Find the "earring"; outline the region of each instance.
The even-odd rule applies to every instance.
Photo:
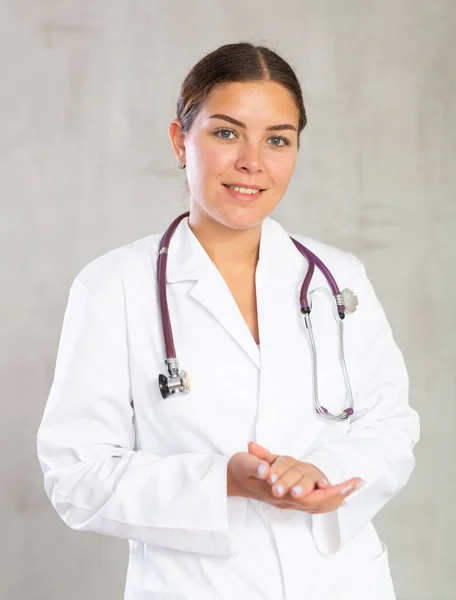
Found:
[[[186,166],[181,160],[182,159],[178,159],[178,161],[177,165],[179,169],[185,169],[185,165]]]

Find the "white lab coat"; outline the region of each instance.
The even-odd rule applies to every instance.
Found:
[[[256,282],[260,343],[258,349],[224,280],[184,218],[171,241],[168,260],[167,293],[178,359],[191,378],[191,394],[162,400],[158,385],[158,373],[166,373],[156,280],[156,254],[161,235],[153,235],[106,254],[83,269],[73,283],[64,320],[53,384],[38,434],[38,454],[45,477],[45,490],[59,515],[69,527],[129,539],[130,553],[125,600],[392,600],[394,596],[386,550],[370,521],[406,483],[414,467],[412,449],[420,434],[417,414],[408,406],[408,380],[404,362],[361,263],[354,256],[302,236],[294,236],[316,253],[332,272],[340,287],[351,287],[359,298],[359,310],[345,319],[345,353],[357,411],[351,422],[330,422],[317,415],[313,407],[310,352],[299,304],[299,291],[308,265],[279,223],[270,217],[263,222]],[[317,465],[334,485],[357,475],[368,484],[336,512],[314,516],[297,510],[282,510],[262,502],[226,495],[227,460],[236,452],[247,450],[248,440],[255,440],[277,454],[288,455]],[[347,407],[338,358],[336,325],[326,298],[316,296],[312,313],[317,346],[321,403],[334,413]],[[328,285],[317,269],[310,289]]]

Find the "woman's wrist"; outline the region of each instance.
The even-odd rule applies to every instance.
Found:
[[[242,495],[239,492],[239,487],[236,481],[233,477],[229,467],[229,465],[228,464],[227,475],[227,496],[230,497],[234,496],[238,496]]]

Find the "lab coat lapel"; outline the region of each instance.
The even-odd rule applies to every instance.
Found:
[[[253,338],[227,285],[222,276],[188,225],[188,218],[185,218],[179,225],[171,241],[168,255],[167,284],[188,280],[197,280],[189,293],[191,297],[201,304],[234,339],[258,368],[260,368],[259,351]]]
[[[192,289],[190,293],[192,297],[204,306],[230,334],[233,338],[241,347],[256,366],[260,368],[259,355],[259,351],[248,327],[226,283],[223,278],[217,270],[217,274],[201,278]]]
[[[257,305],[261,351],[259,351],[225,281],[188,225],[187,217],[179,225],[170,244],[168,256],[167,281],[168,285],[178,282],[195,280],[188,294],[209,312],[232,337],[259,370],[261,361],[259,399],[259,419],[257,425],[257,440],[278,453],[282,452],[299,454],[300,449],[310,446],[323,425],[322,418],[318,416],[313,406],[310,351],[302,316],[299,310],[299,299],[300,287],[308,269],[308,262],[295,247],[288,234],[278,222],[270,218],[263,220],[256,277]],[[311,289],[323,284],[322,275],[316,270],[312,283]]]
[[[257,272],[257,295],[261,350],[261,358],[259,418],[256,431],[257,441],[277,453],[300,455],[303,449],[310,446],[323,425],[313,406],[312,393],[312,373],[310,349],[299,304],[300,289],[308,268],[308,262],[295,247],[289,235],[279,223],[270,218],[263,222],[262,241]],[[322,284],[317,270],[312,281],[312,288]]]

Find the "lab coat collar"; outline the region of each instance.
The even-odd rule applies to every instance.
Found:
[[[303,280],[307,270],[307,261],[295,247],[288,234],[278,222],[268,216],[262,223],[258,264],[257,269],[261,270],[263,276],[274,279],[274,280],[292,284]],[[169,245],[167,269],[167,283],[171,283],[188,280],[199,280],[204,276],[215,275],[216,267],[200,242],[188,225],[188,216],[179,223]]]
[[[195,284],[188,293],[198,302],[208,310],[241,347],[256,366],[260,369],[260,358],[258,348],[222,276],[189,226],[187,216],[179,224],[169,245],[167,271],[167,284],[173,284],[178,282],[196,280]],[[260,303],[265,298],[279,308],[283,300],[283,294],[286,289],[295,286],[297,303],[299,299],[297,283],[301,284],[307,271],[307,261],[296,248],[287,233],[277,221],[269,217],[262,222],[258,265],[256,273],[256,281],[257,299]]]

